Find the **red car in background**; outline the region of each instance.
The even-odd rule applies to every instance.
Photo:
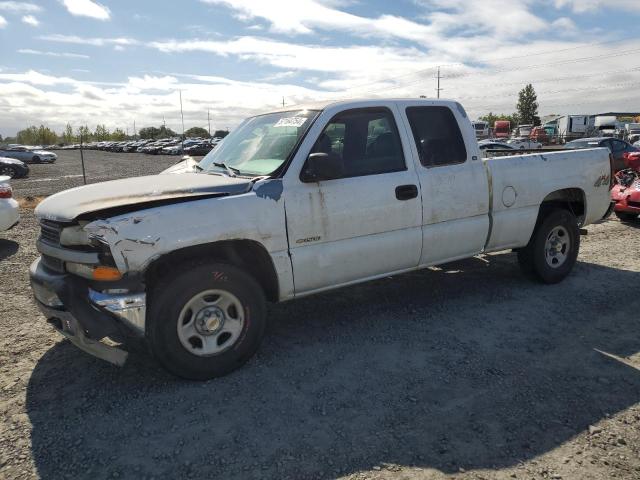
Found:
[[[616,173],[616,184],[612,190],[611,195],[615,204],[614,208],[614,212],[619,219],[626,222],[636,220],[640,214],[640,152],[630,152],[623,155],[626,168]]]

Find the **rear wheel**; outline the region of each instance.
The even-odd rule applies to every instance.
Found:
[[[527,246],[518,251],[518,261],[523,271],[527,274],[544,283],[551,284],[560,282],[570,273],[577,259],[580,242],[580,238],[577,220],[571,212],[561,209],[557,209],[549,212],[539,221]]]
[[[239,268],[228,264],[214,262],[197,265],[192,265],[156,286],[151,294],[147,336],[152,353],[163,366],[173,374],[187,379],[204,380],[225,375],[243,365],[257,350],[263,335],[266,322],[266,309],[264,293],[255,279]]]
[[[10,166],[4,165],[0,167],[0,176],[8,176],[12,178],[16,177],[17,176],[17,172],[15,168]]]
[[[41,161],[40,157],[36,155],[36,156],[33,157],[32,160],[33,163],[41,163]]]
[[[635,220],[638,216],[637,214],[626,212],[614,212],[618,219],[623,222],[630,222]]]

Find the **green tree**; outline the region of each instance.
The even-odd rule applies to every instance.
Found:
[[[94,136],[95,140],[99,141],[103,141],[111,139],[110,138],[110,133],[106,126],[103,124],[101,125],[97,125],[95,129]]]
[[[208,138],[209,136],[207,129],[200,127],[193,127],[185,131],[185,137],[201,137]]]
[[[479,121],[480,120],[488,122],[491,127],[494,127],[495,121],[499,121],[504,120],[509,121],[514,126],[518,124],[518,117],[515,113],[510,115],[504,114],[495,114],[491,111],[489,114],[479,117]]]
[[[229,131],[227,130],[216,130],[213,135],[214,138],[222,138],[226,137],[229,133]]]
[[[538,115],[538,107],[537,96],[533,87],[532,84],[527,84],[519,93],[519,97],[517,105],[517,110],[519,119],[522,124],[540,125],[540,119]]]
[[[116,128],[111,134],[109,138],[112,140],[116,141],[120,141],[128,139],[126,134],[122,129],[118,128]]]
[[[63,143],[67,144],[71,144],[76,142],[76,138],[73,132],[73,128],[72,127],[68,122],[65,127],[64,133],[62,135],[62,139]]]
[[[147,127],[140,129],[138,133],[141,139],[152,139],[170,137],[174,137],[178,135],[172,130],[163,125],[159,127]]]
[[[178,135],[178,134],[169,128],[165,127],[167,126],[162,125],[159,129],[159,134],[158,134],[160,138],[173,137],[179,136]]]
[[[82,142],[83,143],[87,143],[91,141],[92,141],[92,135],[90,130],[87,125],[78,127],[77,132],[78,140]]]
[[[16,136],[17,142],[26,145],[44,145],[55,144],[57,141],[57,135],[53,130],[41,124],[39,127],[34,126],[30,126],[25,129],[19,131]]]
[[[139,129],[138,134],[141,139],[153,139],[157,138],[159,133],[159,129],[156,127],[144,127],[144,128]]]

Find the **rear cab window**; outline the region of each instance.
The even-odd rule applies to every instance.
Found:
[[[419,107],[407,107],[406,112],[418,153],[421,164],[427,168],[465,163],[467,159],[467,151],[459,125],[452,111],[447,106],[421,106]]]

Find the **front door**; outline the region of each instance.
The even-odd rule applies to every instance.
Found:
[[[324,153],[326,160],[340,166],[340,173],[333,178],[319,181],[305,177],[308,163],[303,166],[300,178],[288,183],[284,193],[289,242],[296,294],[318,290],[416,267],[419,261],[422,241],[421,228],[421,200],[418,179],[413,162],[405,160],[408,144],[399,134],[392,104],[386,107],[364,108],[339,112],[324,125],[310,153]]]

